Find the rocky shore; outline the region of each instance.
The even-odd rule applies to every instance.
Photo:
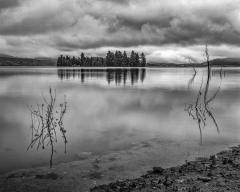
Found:
[[[90,192],[127,192],[131,191],[138,192],[136,191],[143,192],[171,192],[211,192],[240,191],[240,144],[239,146],[233,147],[226,151],[223,151],[214,155],[209,158],[199,158],[194,161],[188,162],[180,166],[173,167],[165,169],[159,167],[155,167],[145,175],[139,178],[130,180],[118,181],[107,185],[103,185],[92,188]]]
[[[102,170],[107,170],[109,165],[108,156],[101,159],[102,163],[101,165],[95,160],[93,165],[86,166],[86,164],[82,161],[78,161],[60,164],[51,169],[46,167],[32,168],[10,172],[0,176],[0,192],[83,192],[87,191],[96,192],[131,192],[129,191],[139,192],[211,192],[240,191],[240,145],[218,153],[207,158],[198,158],[193,161],[187,161],[182,165],[168,168],[156,167],[143,176],[125,180],[116,179],[112,180],[100,180],[105,172]],[[101,168],[106,160],[107,167]],[[121,171],[119,168],[117,174],[121,175]],[[117,162],[113,161],[114,165]]]

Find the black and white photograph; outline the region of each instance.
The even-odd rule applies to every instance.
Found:
[[[240,192],[240,0],[0,0],[0,192]]]

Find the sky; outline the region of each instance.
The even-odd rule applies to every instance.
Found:
[[[200,62],[204,60],[203,53],[205,44],[208,43],[211,58],[240,57],[240,0],[0,0],[0,53],[23,57],[56,57],[61,54],[78,56],[82,52],[94,56],[104,56],[108,50],[126,50],[129,52],[133,50],[144,52],[149,62],[173,62],[182,63],[187,61],[189,57],[196,61]]]

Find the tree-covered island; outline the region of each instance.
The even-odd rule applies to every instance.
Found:
[[[64,56],[62,55],[58,57],[57,64],[58,67],[69,67],[73,66],[78,67],[145,67],[146,65],[146,60],[144,52],[140,54],[136,52],[132,51],[131,52],[130,56],[128,56],[126,51],[123,52],[119,51],[115,51],[115,53],[110,51],[108,51],[105,58],[103,57],[94,57],[84,56],[86,55],[82,52],[80,57],[76,57]]]

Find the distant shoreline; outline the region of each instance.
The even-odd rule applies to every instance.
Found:
[[[88,66],[82,67],[61,67],[45,65],[40,66],[30,65],[0,65],[0,68],[44,68],[61,69],[134,69],[138,68],[141,69],[147,68],[151,69],[164,68],[203,68],[207,66],[205,65],[198,66],[186,65],[169,65],[155,66],[137,67],[86,67]],[[226,65],[222,66],[218,65],[212,65],[211,67],[217,68],[221,68],[236,67],[236,68],[240,67],[240,65]]]
[[[57,59],[53,58],[39,58],[41,59],[35,58],[28,58],[8,57],[1,57],[0,55],[0,67],[42,67],[63,68],[191,68],[195,67],[198,68],[207,67],[206,63],[198,63],[188,64],[184,63],[180,64],[172,63],[147,63],[145,67],[138,66],[134,67],[130,67],[128,66],[124,67],[120,67],[110,66],[109,67],[103,66],[104,67],[98,66],[80,66],[82,67],[76,66],[72,66],[68,67],[62,66],[57,66]],[[210,61],[212,67],[240,67],[240,58],[227,58],[223,59],[215,59]]]

